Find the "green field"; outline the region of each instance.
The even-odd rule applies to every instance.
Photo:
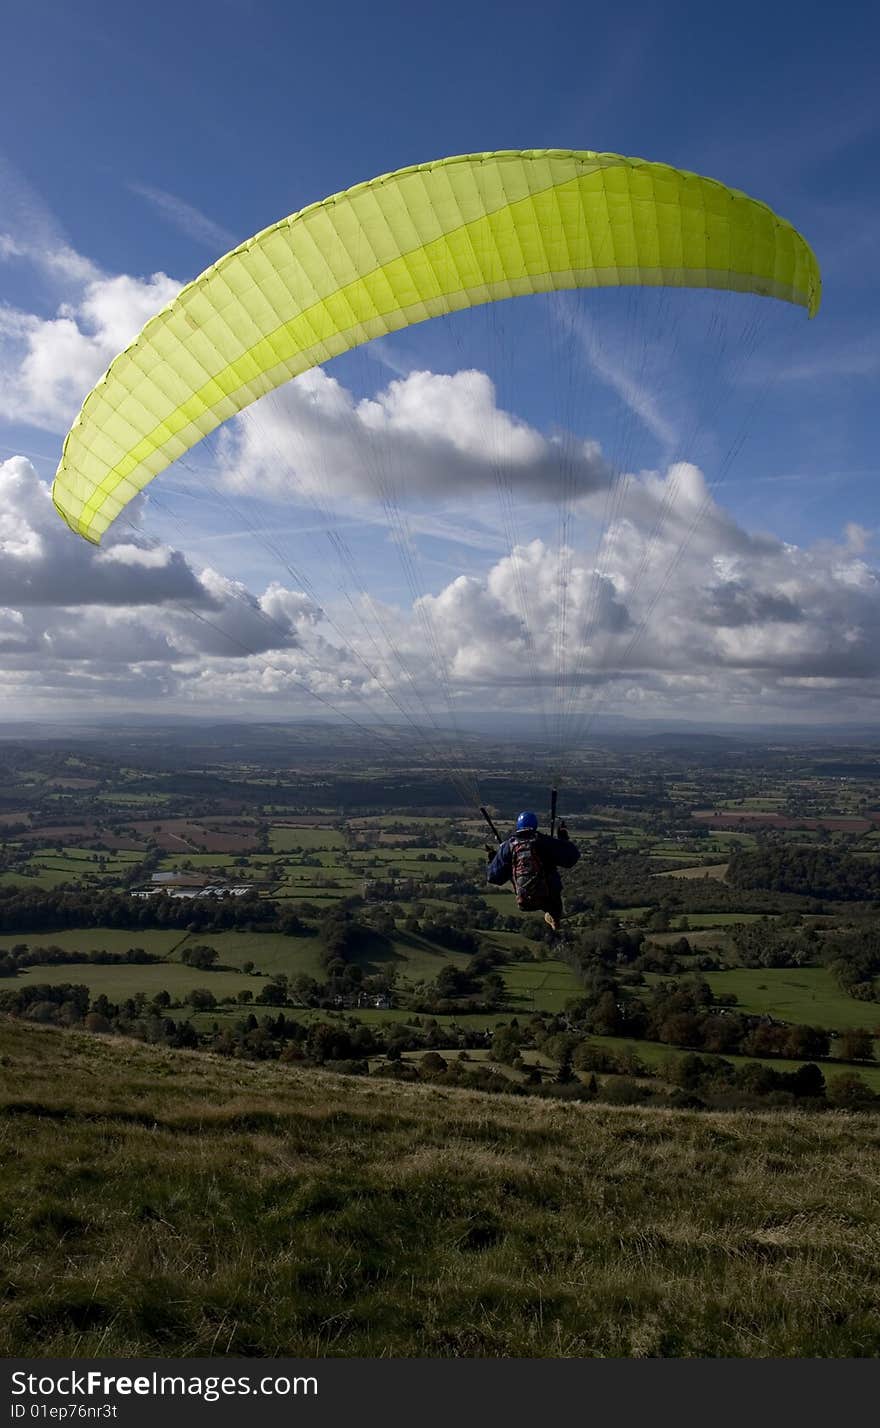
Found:
[[[880,1035],[880,1005],[858,1001],[842,992],[826,968],[810,967],[791,969],[734,967],[717,972],[700,973],[717,996],[733,994],[737,997],[736,1009],[748,1014],[769,1015],[788,1023],[820,1026],[837,1031],[858,1027],[873,1029]],[[645,973],[646,984],[651,987],[670,980],[669,976],[658,973]]]
[[[29,886],[41,886],[35,877],[26,875],[20,872],[5,871],[0,874],[0,886],[19,887],[26,888]]]
[[[30,854],[32,859],[68,866],[79,872],[87,872],[98,868],[99,862],[103,862],[108,868],[140,861],[143,855],[139,852],[120,850],[109,851],[94,848],[75,846],[65,847],[64,852],[59,854],[54,845],[30,849]]]
[[[229,995],[236,997],[241,990],[252,989],[255,996],[264,979],[235,972],[203,971],[177,963],[104,965],[87,963],[70,966],[51,965],[28,968],[20,972],[16,982],[54,985],[67,983],[87,986],[94,997],[104,993],[110,1001],[119,1002],[142,992],[150,999],[164,989],[174,1000],[182,1000],[188,992],[196,988],[207,988],[218,998]]]
[[[231,869],[238,858],[247,855],[223,853],[204,853],[185,851],[180,853],[169,853],[162,856],[159,866],[162,871],[174,871],[179,870],[185,866],[199,871],[214,868]],[[246,878],[246,869],[242,868],[242,876]]]
[[[185,938],[186,934],[178,929],[165,930],[149,929],[126,930],[95,927],[83,929],[69,929],[51,933],[27,933],[15,935],[5,934],[0,937],[0,950],[9,951],[15,946],[24,944],[32,948],[57,946],[67,950],[86,951],[102,951],[124,953],[130,948],[140,948],[156,956],[167,957]]]
[[[269,832],[269,844],[273,853],[283,853],[299,848],[309,851],[341,849],[345,847],[346,841],[344,834],[336,829],[328,828],[288,827],[273,825]]]
[[[352,850],[351,863],[360,870],[369,869],[372,864],[383,869],[387,866],[399,866],[406,874],[430,877],[436,872],[453,870],[465,867],[472,871],[485,865],[485,856],[480,856],[472,849],[454,850],[449,848],[407,847],[383,845],[375,848]]]
[[[347,820],[353,829],[379,828],[383,829],[398,828],[403,831],[412,832],[415,836],[422,828],[433,829],[450,825],[451,821],[448,817],[405,813],[401,812],[361,817],[355,816]],[[476,820],[473,826],[481,833],[484,824]]]
[[[880,1005],[861,1002],[843,993],[825,967],[806,967],[794,969],[770,968],[735,968],[721,972],[703,974],[715,993],[733,992],[737,996],[739,1009],[751,1013],[772,1015],[786,1022],[823,1026],[837,1031],[853,1027],[880,1028]]]
[[[280,884],[272,893],[273,899],[300,902],[307,901],[311,903],[327,905],[328,910],[335,903],[339,902],[350,896],[354,889],[351,884],[345,883],[338,887],[330,888],[319,886],[306,882],[295,882],[291,880]]]
[[[291,977],[302,974],[317,978],[323,974],[320,958],[320,938],[316,935],[309,937],[291,937],[278,933],[246,933],[230,931],[217,933],[197,933],[184,936],[177,951],[177,957],[185,946],[209,945],[217,951],[219,964],[240,969],[246,961],[253,961],[256,971],[270,976],[282,972]],[[207,975],[212,979],[219,974],[212,972]],[[239,982],[238,989],[247,984]]]
[[[418,1019],[411,1009],[403,1008],[380,1009],[366,1008],[334,1010],[293,1006],[285,1009],[285,1016],[308,1025],[317,1022],[354,1021],[378,1028],[386,1024],[409,1024]],[[453,1027],[481,1031],[508,1023],[511,1018],[511,1011],[497,1013],[453,1014],[422,1014],[419,1019],[422,1025],[432,1021],[442,1028]],[[260,1023],[266,1015],[273,1018],[279,1013],[277,1009],[261,1005],[222,1007],[203,1013],[194,1013],[190,1019],[199,1030],[209,1030],[215,1021],[221,1028],[226,1024],[233,1023],[252,1012]],[[250,985],[245,981],[239,985]]]
[[[327,894],[342,889],[344,895],[349,895],[353,889],[360,890],[363,882],[363,875],[336,868],[329,870],[309,867],[287,866],[284,871],[281,887],[291,889],[297,895],[307,900],[315,892]]]
[[[758,844],[756,838],[743,829],[726,830],[722,829],[713,829],[707,837],[700,839],[700,844],[707,855],[718,852],[727,855],[732,847],[753,848]]]
[[[567,1002],[582,993],[582,986],[575,974],[565,963],[549,960],[544,962],[518,964],[503,969],[502,974],[510,1002],[518,1014],[540,1011],[558,1012],[563,1010]]]
[[[0,947],[58,945],[68,950],[124,952],[133,946],[172,960],[159,966],[100,967],[88,964],[30,969],[22,975],[32,981],[81,982],[115,1000],[165,989],[178,1001],[193,987],[206,986],[219,998],[248,988],[258,995],[262,977],[281,973],[325,979],[320,924],[338,902],[362,891],[365,881],[395,874],[428,887],[442,873],[478,874],[478,894],[493,911],[514,912],[510,888],[490,889],[482,883],[483,852],[457,840],[469,833],[484,834],[478,821],[391,813],[375,817],[347,819],[346,834],[337,827],[288,827],[276,822],[269,830],[270,851],[248,855],[182,852],[163,855],[158,865],[166,872],[184,867],[260,883],[260,892],[284,903],[315,903],[316,932],[304,938],[246,932],[198,933],[89,929],[1,938]],[[844,996],[821,967],[796,970],[736,968],[706,976],[715,991],[735,993],[742,1011],[842,1030],[854,1026],[880,1027],[880,1009]],[[674,890],[684,904],[709,902],[706,891],[688,887],[695,880],[723,879],[732,846],[753,846],[755,839],[739,830],[718,830],[708,838],[647,835],[630,814],[617,816],[589,814],[591,823],[602,822],[602,836],[679,865],[654,877],[680,880]],[[580,981],[563,962],[547,959],[512,963],[500,968],[507,994],[505,1009],[497,1014],[438,1018],[442,1026],[459,1020],[470,1027],[485,1027],[534,1012],[558,1013],[582,991]],[[413,904],[389,896],[397,928],[387,943],[376,942],[359,960],[365,972],[396,973],[396,999],[403,1002],[416,985],[432,983],[444,966],[466,967],[471,954],[449,950],[402,928]],[[108,853],[72,846],[59,855],[54,844],[30,849],[26,866],[0,874],[0,884],[50,888],[96,874],[106,883],[118,880],[144,855],[137,852]],[[686,936],[694,952],[720,948],[725,960],[734,960],[728,928],[761,920],[759,912],[674,912],[667,933],[649,933],[647,945],[670,946]],[[207,973],[185,967],[179,960],[183,947],[202,942],[214,947],[225,971]],[[523,919],[521,932],[482,932],[481,940],[521,955],[540,917]],[[388,829],[417,841],[413,848],[394,844],[351,849],[351,838],[366,829]],[[389,1012],[367,1009],[341,1013],[372,1024],[407,1020],[413,1013],[399,1005]],[[418,900],[442,917],[451,908],[442,884],[434,884],[435,896]],[[853,918],[858,906],[828,904],[822,926]],[[642,904],[619,909],[612,915],[629,924],[650,915],[652,907]],[[198,1025],[242,1016],[237,1008],[204,1014]],[[636,1050],[646,1058],[667,1055],[670,1049],[639,1042]],[[435,848],[420,840],[439,827],[448,842]],[[297,1009],[293,1014],[308,1021],[328,1017],[327,1011]],[[739,807],[757,807],[768,801],[763,795],[741,801]],[[880,1067],[864,1073],[880,1090]],[[586,844],[598,835],[593,827],[577,836]],[[258,975],[248,978],[239,969],[251,961]],[[99,796],[126,802],[124,793]],[[295,817],[294,803],[278,807]],[[657,883],[657,900],[670,892]]]
[[[140,854],[101,854],[90,850],[79,855],[78,850],[69,849],[61,856],[52,849],[36,851],[13,871],[4,874],[4,882],[50,889],[65,883],[79,884],[81,880],[96,879],[105,885],[115,881],[120,882],[130,871],[132,863],[138,861]]]
[[[37,887],[49,890],[64,884],[76,881],[82,874],[83,868],[74,869],[57,866],[48,868],[41,860],[30,862],[15,871],[11,871],[3,876],[6,883],[26,887]]]
[[[656,877],[666,877],[692,879],[701,878],[711,878],[723,881],[727,872],[728,862],[715,864],[695,866],[677,869],[662,873],[655,874]]]
[[[409,982],[432,982],[446,964],[464,968],[470,959],[470,954],[441,947],[419,934],[397,931],[387,955],[380,963],[376,962],[375,953],[366,958],[367,963],[387,971],[394,967]]]
[[[714,947],[729,948],[729,943],[722,929],[715,930],[703,928],[695,931],[671,931],[663,933],[649,932],[646,941],[646,945],[656,945],[662,947],[669,947],[678,943],[684,935],[692,949],[703,951]]]

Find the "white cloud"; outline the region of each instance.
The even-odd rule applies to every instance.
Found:
[[[38,478],[31,463],[21,456],[0,463],[0,604],[19,607],[98,604],[105,605],[158,604],[176,599],[205,603],[205,589],[180,552],[164,547],[138,546],[130,535],[111,537],[106,548],[97,548],[71,535],[54,510],[48,486]]]
[[[97,548],[72,535],[54,511],[47,485],[39,479],[28,461],[20,456],[0,464],[0,656],[3,662],[2,684],[8,698],[39,690],[44,697],[118,697],[123,690],[135,701],[148,683],[165,696],[186,684],[193,665],[204,659],[228,661],[257,660],[268,650],[290,651],[299,645],[298,629],[319,618],[305,596],[273,586],[266,596],[267,609],[245,586],[211,569],[195,570],[181,552],[130,534]]]
[[[228,481],[235,489],[257,491],[266,498],[326,501],[330,472],[333,490],[342,499],[375,503],[387,495],[405,497],[407,502],[459,503],[464,494],[494,493],[500,476],[518,498],[554,502],[565,484],[578,498],[605,489],[611,476],[595,442],[562,443],[550,439],[498,406],[492,381],[484,372],[469,370],[447,375],[417,371],[395,381],[373,398],[357,402],[338,380],[315,368],[251,408],[222,431],[220,447]]]
[[[827,542],[808,549],[746,532],[709,498],[699,471],[673,467],[666,477],[629,481],[620,517],[604,537],[597,568],[573,551],[567,561],[566,632],[560,628],[557,554],[535,541],[493,565],[484,583],[459,579],[428,604],[454,677],[476,689],[518,682],[528,689],[532,676],[518,593],[525,586],[538,682],[549,690],[559,669],[586,689],[609,684],[612,705],[648,701],[713,704],[716,713],[745,700],[779,699],[794,679],[831,680],[828,689],[859,686],[873,699],[880,672],[880,578],[850,534],[839,544]],[[665,519],[659,526],[655,516],[665,505]]]
[[[75,288],[100,276],[100,271],[96,265],[72,248],[49,209],[23,177],[7,160],[0,157],[0,263],[20,261],[37,267],[53,289]]]

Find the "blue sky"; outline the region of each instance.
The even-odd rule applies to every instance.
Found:
[[[689,3],[623,5],[454,3],[431,10],[383,1],[322,6],[212,0],[211,3],[29,3],[3,22],[4,82],[0,89],[0,373],[52,385],[53,375],[26,363],[38,326],[71,317],[80,335],[95,332],[88,294],[125,275],[127,309],[143,319],[226,248],[311,201],[390,169],[456,152],[547,146],[607,149],[693,168],[763,198],[805,232],[823,265],[823,309],[815,321],[763,302],[762,341],[747,362],[701,358],[703,326],[691,305],[672,315],[677,366],[663,357],[665,310],[647,304],[636,314],[648,335],[640,368],[657,420],[637,417],[606,368],[635,381],[619,311],[605,293],[573,299],[571,311],[584,329],[566,339],[558,308],[523,309],[420,327],[334,365],[332,375],[356,402],[419,370],[447,376],[472,366],[493,380],[496,404],[547,437],[564,425],[572,437],[597,441],[610,458],[624,429],[632,468],[669,480],[663,461],[684,459],[700,466],[716,502],[693,550],[670,538],[668,553],[682,568],[680,641],[690,638],[684,617],[687,590],[707,590],[707,608],[722,584],[740,614],[705,640],[711,620],[702,617],[694,646],[705,650],[698,680],[670,655],[614,684],[605,692],[630,712],[734,717],[870,717],[877,672],[866,651],[875,641],[879,239],[877,11],[870,4],[746,4],[728,9]],[[15,714],[87,702],[93,689],[120,703],[164,700],[182,707],[238,700],[242,709],[263,710],[290,697],[292,678],[338,702],[357,680],[339,658],[334,626],[321,628],[322,646],[291,662],[290,648],[303,649],[308,616],[272,608],[297,634],[285,652],[237,634],[254,656],[236,661],[199,641],[159,582],[122,612],[124,600],[88,598],[104,660],[87,659],[83,650],[64,650],[72,604],[33,598],[33,571],[9,593],[8,687]],[[314,540],[302,504],[285,516],[287,567],[268,568],[265,546],[238,537],[236,515],[225,501],[193,510],[193,471],[168,473],[166,493],[143,516],[144,532],[191,572],[190,599],[204,596],[203,564],[247,588],[229,599],[213,594],[220,624],[247,599],[264,603],[268,580],[292,590]],[[503,577],[504,535],[489,506],[423,505],[416,533],[423,589],[439,602],[432,615],[451,629],[459,618],[469,630]],[[50,480],[75,394],[75,365],[60,397],[0,408],[0,460],[26,458],[34,471],[9,475],[10,492],[36,477]],[[413,611],[382,523],[351,525],[359,568],[400,620],[399,642]],[[627,559],[641,560],[662,492],[634,492],[628,530],[613,532],[604,563],[625,603]],[[449,666],[485,701],[476,669],[501,627],[488,620],[485,645],[463,639],[447,649]],[[557,512],[517,506],[517,538],[544,541],[550,567]],[[581,527],[585,569],[601,523],[597,511],[585,512]],[[684,440],[698,398],[709,411],[690,450]],[[729,470],[725,458],[747,420],[748,443]],[[7,515],[7,552],[23,561],[15,520]],[[663,451],[658,432],[674,430],[682,449]],[[463,571],[475,583],[466,598],[450,584]],[[578,381],[576,402],[565,385],[567,353]],[[28,519],[47,550],[31,490]],[[341,594],[336,587],[315,589],[323,607]],[[268,506],[262,517],[279,530],[285,522]],[[629,549],[642,521],[642,556]],[[746,312],[725,319],[734,336]],[[425,387],[420,399],[433,402],[439,388]]]

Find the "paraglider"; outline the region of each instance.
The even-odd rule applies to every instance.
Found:
[[[573,867],[580,858],[580,850],[571,840],[565,824],[561,822],[555,836],[540,833],[538,816],[532,811],[523,811],[517,816],[515,833],[495,851],[487,846],[487,852],[495,853],[487,869],[487,882],[499,886],[511,881],[520,911],[542,911],[546,922],[553,932],[559,932],[563,916],[562,884],[559,869]]]
[[[822,294],[818,261],[803,235],[765,204],[718,181],[660,163],[593,151],[515,150],[452,157],[382,175],[296,212],[239,245],[190,283],[141,330],[88,395],[65,440],[51,496],[71,530],[94,544],[152,480],[227,421],[295,377],[376,338],[472,307],[494,312],[502,300],[570,290],[691,288],[772,298],[817,313]],[[420,658],[433,665],[435,690],[446,699],[447,721],[442,729],[390,623],[372,603],[355,610],[359,623],[374,614],[378,629],[360,646],[325,612],[335,636],[350,650],[371,692],[386,699],[390,721],[403,717],[423,741],[427,751],[472,807],[481,802],[472,762],[460,740],[448,657],[413,573],[413,541],[396,502],[408,479],[404,470],[399,483],[378,472],[378,500],[405,569],[420,627]],[[567,631],[573,465],[562,441],[558,439],[557,486],[546,494],[559,505],[559,546],[554,633],[533,635],[528,586],[517,564],[510,495],[500,463],[496,475],[510,548],[528,674],[540,698],[547,678],[535,639],[552,646],[557,748],[571,747],[576,695],[588,683],[585,656],[604,608],[624,631],[623,665],[641,637],[647,616],[631,628],[598,561],[580,627]],[[635,587],[649,567],[655,536],[674,498],[666,491],[636,573]],[[364,592],[344,538],[327,530],[344,575]],[[607,510],[615,511],[627,466],[609,467]],[[351,717],[294,673],[289,680],[342,718]],[[549,841],[563,849],[550,873],[577,849],[554,833],[555,802]],[[299,579],[269,530],[265,548]],[[551,887],[545,912],[557,924],[562,908]],[[679,554],[700,516],[699,503],[682,530]],[[328,460],[324,480],[331,500],[335,473]],[[576,647],[574,662],[566,658],[570,635]],[[232,634],[232,648],[253,654]],[[565,772],[561,753],[553,777]],[[348,698],[352,681],[339,682]]]

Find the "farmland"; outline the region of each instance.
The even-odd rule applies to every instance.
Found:
[[[636,1007],[665,985],[685,990],[699,980],[706,996],[748,1020],[823,1027],[832,1037],[828,1075],[845,1065],[874,1084],[873,1055],[843,1064],[833,1040],[847,1030],[878,1030],[870,983],[856,1000],[823,962],[825,947],[873,935],[873,897],[848,902],[734,889],[728,870],[758,846],[792,851],[815,849],[867,866],[875,859],[880,828],[880,776],[873,751],[745,746],[735,740],[725,753],[674,746],[638,752],[598,747],[583,750],[563,798],[568,825],[584,856],[566,881],[570,918],[563,942],[554,945],[539,916],[518,915],[509,889],[487,888],[483,874],[488,828],[433,773],[404,749],[396,767],[375,765],[343,740],[344,757],[328,760],[325,740],[281,729],[247,753],[248,736],[239,732],[227,753],[214,739],[207,759],[195,734],[184,744],[0,744],[0,895],[23,898],[19,925],[0,935],[0,952],[14,971],[3,987],[84,987],[93,1001],[128,1006],[126,1027],[151,1007],[191,1022],[200,1036],[286,1011],[306,1025],[417,1027],[429,1016],[452,1050],[496,1027],[544,1018],[544,1030],[566,1030],[570,1005],[584,1002],[583,958],[599,956],[604,975],[616,977],[619,1007]],[[534,750],[506,750],[503,774],[492,777],[490,809],[506,832],[513,810],[541,796]],[[743,966],[743,934],[775,946],[790,930],[808,963],[795,966]],[[76,925],[28,925],[30,896],[76,905]],[[658,1065],[670,1045],[641,1040],[641,1061]],[[109,909],[122,926],[88,922],[89,902]],[[593,1029],[592,1038],[612,1049],[622,1038]]]

